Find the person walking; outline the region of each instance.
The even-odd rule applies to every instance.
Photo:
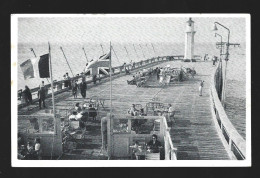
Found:
[[[86,95],[87,85],[85,81],[82,81],[80,84],[80,90],[81,94],[84,99],[86,98]]]
[[[73,82],[72,87],[72,93],[74,97],[74,99],[77,98],[77,91],[78,87],[77,80]]]
[[[28,86],[26,84],[25,89],[24,91],[23,91],[25,99],[26,104],[28,105],[32,103],[32,95],[30,90]]]
[[[205,54],[204,59],[205,62],[207,59],[208,54]]]
[[[160,78],[160,69],[158,67],[156,68],[157,80],[161,79]]]
[[[199,90],[199,96],[202,96],[202,90],[204,86],[204,82],[203,79],[200,83]]]
[[[215,55],[213,58],[213,66],[215,66],[215,64],[217,61],[217,57]]]
[[[72,86],[71,84],[71,80],[69,76],[68,71],[65,75],[65,87],[69,87],[70,90]]]
[[[95,86],[97,79],[97,75],[93,75],[93,78],[92,79]]]

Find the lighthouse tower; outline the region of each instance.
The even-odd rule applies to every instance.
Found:
[[[186,27],[185,42],[185,49],[184,60],[188,60],[192,61],[193,58],[194,60],[194,36],[196,32],[194,30],[194,20],[193,22],[191,18],[189,18],[189,21],[188,19]]]

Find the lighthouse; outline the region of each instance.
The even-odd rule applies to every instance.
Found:
[[[185,43],[185,49],[184,60],[192,61],[194,58],[194,36],[196,32],[194,30],[194,20],[193,22],[191,18],[189,18],[189,20],[185,23],[187,23],[186,26]]]

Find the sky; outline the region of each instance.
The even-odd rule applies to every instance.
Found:
[[[18,17],[18,43],[45,43],[49,41],[52,43],[69,43],[73,42],[84,43],[90,43],[94,42],[101,43],[114,42],[123,43],[128,42],[132,43],[143,42],[169,42],[184,43],[185,37],[185,30],[187,23],[188,17],[127,17],[114,17],[98,16],[92,15],[94,16],[78,17]],[[246,36],[246,21],[244,17],[217,17],[219,18],[211,17],[193,17],[192,19],[195,23],[195,42],[202,43],[209,42],[209,43],[218,41],[214,34],[215,32],[212,31],[214,23],[217,21],[230,29],[230,42],[236,42],[241,43],[245,42]],[[227,41],[227,30],[218,25],[218,33],[223,36],[223,41]]]

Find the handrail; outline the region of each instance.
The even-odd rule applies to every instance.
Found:
[[[165,152],[165,156],[168,155],[169,157],[166,159],[173,160],[177,160],[177,148],[174,147],[172,141],[169,131],[170,130],[167,123],[165,116],[162,120],[163,122],[162,121],[163,126],[160,128],[164,128],[164,134],[165,142],[167,142],[169,144],[169,156],[167,152],[166,154]]]
[[[159,62],[163,62],[167,61],[171,58],[175,59],[183,58],[182,54],[178,56],[160,56],[152,58],[137,62],[135,62],[135,64],[134,68],[131,68],[131,70],[142,69],[140,68],[146,67],[150,65],[158,64]],[[59,81],[55,81],[54,83],[54,87],[58,89],[53,93],[55,94],[68,90],[68,88],[62,88],[63,83],[64,85],[65,80],[61,80]],[[128,68],[133,66],[133,64],[127,64],[118,66],[112,68],[112,71],[114,71],[117,69],[121,70],[120,71],[112,73],[112,76],[118,75],[125,72],[124,67]],[[35,87],[30,90],[33,96],[34,96],[39,89],[39,87]],[[81,76],[76,76],[70,79],[73,80],[79,79],[83,77],[83,75],[79,75]],[[109,78],[109,76],[103,76],[96,79],[99,81],[103,79]],[[19,105],[18,103],[18,108],[22,108],[22,107],[26,106],[26,103],[20,103]],[[21,94],[21,90],[18,90],[18,100],[22,99]],[[94,81],[91,79],[90,79],[86,81],[86,84],[90,84]],[[50,84],[45,85],[45,86],[48,91],[51,86],[51,84]],[[32,102],[38,101],[34,97]],[[47,97],[51,96],[50,95],[47,90]]]
[[[218,73],[218,69],[220,65],[220,63],[219,63],[216,70],[215,71],[213,76],[212,74],[211,83],[211,96],[212,100],[215,117],[217,121],[219,127],[218,129],[220,130],[228,144],[228,149],[234,154],[237,159],[245,159],[246,153],[246,142],[238,132],[233,125],[227,116],[225,111],[218,96],[215,84],[215,77]]]

